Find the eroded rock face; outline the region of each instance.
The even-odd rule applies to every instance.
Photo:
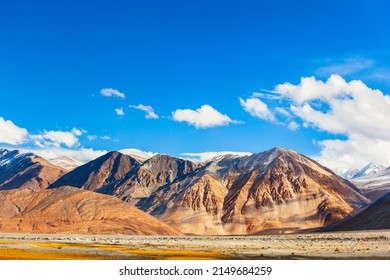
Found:
[[[337,230],[371,230],[386,229],[390,229],[390,193],[387,193],[366,209],[361,212],[355,216],[342,222],[334,227],[329,228],[330,231]]]
[[[50,188],[55,188],[63,186],[71,186],[84,189],[91,190],[106,194],[113,195],[131,204],[135,204],[141,198],[149,197],[157,188],[174,182],[182,179],[194,172],[198,165],[190,161],[180,159],[164,155],[156,155],[146,161],[141,162],[128,155],[125,155],[118,152],[111,152],[107,154],[79,167],[70,172],[51,185]]]
[[[274,149],[266,152],[241,158],[229,156],[217,159],[199,168],[195,174],[175,183],[166,185],[158,189],[149,197],[139,202],[137,206],[184,232],[198,234],[252,234],[275,228],[285,231],[293,231],[299,229],[323,226],[342,219],[352,211],[370,202],[356,190],[353,185],[308,158],[288,150]]]
[[[208,162],[199,164],[165,155],[156,155],[144,161],[139,161],[129,156],[116,152],[112,152],[73,170],[51,185],[50,189],[68,185],[73,187],[80,188],[111,195],[139,208],[182,232],[192,234],[254,234],[276,229],[280,232],[291,232],[301,229],[324,226],[340,220],[369,202],[352,184],[310,159],[293,151],[276,148],[265,152],[243,157],[229,155],[216,158]]]
[[[12,151],[5,149],[0,149],[0,190],[7,190],[21,188],[27,188],[36,191],[38,191],[46,188],[67,172],[64,168],[57,166],[42,158],[31,153],[23,153],[17,150]]]
[[[19,189],[0,192],[0,231],[13,232],[61,233],[90,234],[125,234],[148,235],[178,235],[179,232],[153,217],[137,209],[114,197],[71,187],[62,187],[54,189],[49,189],[38,192],[27,189]]]
[[[149,196],[157,189],[163,186],[173,184],[178,181],[182,180],[193,174],[198,167],[198,165],[190,161],[168,156],[169,155],[156,155],[142,163],[142,165],[134,172],[128,174],[121,180],[112,185],[109,189],[107,188],[101,191],[115,196],[131,204],[136,204],[141,199]]]
[[[76,168],[62,177],[51,185],[50,188],[57,188],[63,186],[70,186],[93,191],[109,186],[121,179],[130,172],[139,168],[140,164],[138,161],[131,157],[117,152],[110,152],[94,160]]]

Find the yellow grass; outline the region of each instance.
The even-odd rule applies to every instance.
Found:
[[[0,240],[0,259],[17,260],[80,260],[129,259],[188,260],[204,260],[223,259],[232,258],[228,255],[221,254],[217,252],[213,252],[190,250],[169,250],[150,247],[142,248],[130,248],[132,246],[103,244],[77,243],[40,242],[23,242],[11,240]],[[1,244],[7,245],[11,245],[11,247],[2,248]],[[23,246],[23,249],[17,247]]]

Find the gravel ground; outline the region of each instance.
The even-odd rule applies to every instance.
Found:
[[[319,233],[280,235],[242,236],[182,236],[178,237],[164,236],[128,236],[86,235],[26,234],[0,233],[0,259],[17,259],[20,250],[21,258],[28,259],[46,259],[50,258],[55,259],[71,258],[78,259],[390,259],[390,230],[374,231]],[[19,250],[16,254],[13,250]]]

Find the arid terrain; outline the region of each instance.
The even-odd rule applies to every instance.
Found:
[[[180,260],[193,259],[323,259],[390,259],[390,230],[382,230],[378,231],[370,231],[281,235],[241,236],[136,236],[80,235],[16,234],[0,234],[0,259],[91,259],[176,259]]]
[[[114,151],[77,167],[73,160],[69,169],[54,164],[34,154],[0,149],[0,259],[220,259],[390,259],[390,194],[385,194],[375,202],[364,196],[356,185],[309,158],[290,150],[276,148],[248,156],[225,155],[199,163],[159,154],[149,157],[133,156]]]

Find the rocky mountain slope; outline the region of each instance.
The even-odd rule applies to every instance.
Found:
[[[57,189],[43,190],[39,192],[35,192],[29,189],[19,189],[4,191],[0,191],[0,231],[10,232],[65,233],[88,234],[125,234],[148,235],[178,235],[178,231],[168,226],[149,215],[133,207],[118,199],[113,197],[79,189],[70,187],[62,187]]]
[[[63,186],[70,186],[93,191],[114,183],[123,178],[127,174],[140,166],[140,162],[131,157],[115,151],[114,152],[110,152],[96,159],[76,168],[62,177],[51,185],[50,188],[55,188]]]
[[[5,190],[19,188],[27,188],[33,190],[39,190],[44,189],[66,173],[67,172],[64,168],[57,166],[42,158],[32,153],[23,153],[17,150],[0,149],[0,190]]]
[[[198,234],[252,234],[275,228],[283,232],[293,231],[298,229],[323,226],[342,219],[356,209],[368,204],[369,200],[362,196],[350,182],[342,179],[329,170],[308,158],[289,150],[273,149],[266,152],[245,157],[227,156],[217,158],[196,170],[194,174],[185,178],[159,188],[149,197],[140,201],[137,206],[141,209],[153,215],[184,232]]]
[[[61,191],[57,194],[56,190],[72,187],[81,192],[80,200],[100,192],[99,197],[103,201],[114,196],[116,201],[125,201],[129,207],[134,206],[160,220],[163,225],[167,224],[183,233],[207,235],[253,234],[265,232],[293,232],[301,229],[322,227],[341,220],[368,205],[370,201],[359,192],[352,183],[339,177],[335,174],[309,158],[290,150],[276,148],[265,152],[248,156],[226,155],[217,157],[208,162],[198,163],[165,155],[158,154],[149,158],[141,157],[137,159],[119,152],[110,152],[67,173],[51,184],[42,194],[55,194],[59,204],[53,201],[59,209],[65,203],[62,213],[52,219],[68,215],[74,208],[73,204],[77,204],[76,199],[67,205],[64,199],[60,199]],[[30,212],[22,214],[35,222],[39,215],[45,215],[49,213],[37,211],[33,216]],[[109,220],[121,219],[122,211],[115,205],[116,212],[112,212]],[[95,201],[97,212],[101,206]],[[3,164],[8,164],[7,160],[3,160]],[[95,191],[85,193],[82,190]]]
[[[341,230],[345,231],[354,230],[367,230],[386,229],[390,229],[390,193],[388,193],[382,197],[365,210],[355,216],[351,218],[346,220],[334,227],[330,228],[330,230]]]
[[[194,172],[198,165],[192,162],[160,154],[156,155],[145,161],[139,161],[132,157],[118,152],[111,152],[97,159],[75,169],[61,178],[50,186],[50,188],[55,188],[63,186],[71,186],[84,189],[93,190],[101,193],[113,195],[134,205],[140,198],[148,197],[157,188],[181,179]]]

